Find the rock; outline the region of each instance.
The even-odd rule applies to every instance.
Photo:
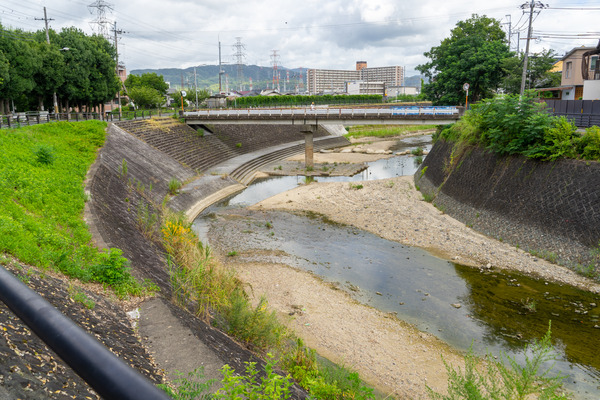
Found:
[[[457,309],[459,309],[463,306],[459,303],[453,303],[450,305]]]
[[[369,148],[369,149],[366,150],[366,154],[374,154],[378,153],[374,150]]]
[[[340,153],[352,153],[353,151],[353,149],[351,148],[345,148],[341,150]]]
[[[387,154],[387,151],[382,149],[377,149],[379,150],[375,150],[374,153],[375,154]]]
[[[321,153],[327,154],[335,152],[333,150],[325,149],[321,149],[320,152]]]
[[[429,151],[425,150],[423,150],[423,155],[428,155],[429,153]]]

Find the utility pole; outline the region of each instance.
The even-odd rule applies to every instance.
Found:
[[[198,102],[198,95],[197,80],[196,67],[194,67],[194,77],[196,101],[196,107],[197,111],[199,109]]]
[[[116,73],[121,85],[119,86],[124,86],[124,84],[120,76],[119,58],[118,47],[118,34],[122,34],[123,32],[124,31],[117,30],[117,23],[115,20],[113,29],[114,37],[114,41],[116,57]],[[120,92],[121,88],[119,88],[117,95],[118,99],[119,119],[120,121],[122,117],[121,101],[121,97]]]
[[[536,2],[533,0],[531,0],[529,4],[525,3],[520,7],[524,10],[529,7],[529,18],[528,31],[526,41],[526,47],[524,55],[522,78],[520,92],[521,97],[524,93],[525,86],[527,74],[528,61],[528,57],[530,41],[532,37],[532,26],[534,10],[536,8],[542,9],[548,6],[540,2]]]
[[[220,39],[218,43],[219,55],[219,94],[223,93],[222,92],[222,76],[224,73],[223,69],[222,71],[221,51],[221,44]]]
[[[47,44],[50,45],[49,31],[49,27],[48,22],[53,20],[55,19],[49,19],[47,18],[47,14],[46,7],[43,7],[44,13],[44,17],[43,19],[39,18],[35,18],[35,20],[44,20],[45,24],[45,28],[46,38]],[[53,97],[54,113],[58,112],[57,111],[57,100],[56,91],[53,92]],[[42,105],[42,111],[44,111],[43,104]]]

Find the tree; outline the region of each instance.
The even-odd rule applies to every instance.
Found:
[[[164,101],[164,97],[156,90],[150,87],[144,86],[140,86],[138,87],[134,87],[128,90],[129,96],[136,106],[140,108],[152,108],[159,107]]]
[[[144,73],[140,76],[130,74],[125,81],[125,85],[128,90],[135,87],[149,87],[157,91],[161,95],[166,95],[169,86],[164,80],[163,76],[155,73]]]
[[[465,100],[463,85],[468,82],[470,86],[469,93],[470,97],[474,102],[490,96],[500,85],[505,75],[503,67],[504,60],[512,56],[506,43],[505,35],[499,21],[485,16],[478,16],[474,14],[470,19],[458,22],[456,26],[451,32],[451,36],[443,40],[439,46],[431,48],[429,52],[423,54],[432,61],[425,64],[420,65],[415,68],[430,80],[423,88],[423,93],[436,104],[447,104],[451,105],[464,104]]]
[[[531,89],[550,87],[560,86],[561,72],[556,73],[550,72],[556,60],[556,54],[553,49],[549,49],[529,56],[526,88]],[[523,53],[521,55],[505,59],[503,63],[503,69],[506,77],[501,87],[508,93],[513,94],[519,94],[522,76],[523,60]]]

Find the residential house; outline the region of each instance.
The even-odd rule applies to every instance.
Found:
[[[560,99],[565,100],[595,100],[600,99],[600,80],[596,71],[596,66],[598,63],[598,54],[587,54],[585,53],[597,51],[596,47],[577,47],[568,52],[562,59],[562,68],[561,87],[551,89],[560,90]]]

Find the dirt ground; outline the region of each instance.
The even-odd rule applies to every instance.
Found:
[[[343,291],[337,290],[309,273],[296,270],[288,266],[267,261],[243,263],[227,258],[224,262],[237,268],[241,279],[249,285],[255,298],[266,295],[270,305],[287,320],[295,332],[320,354],[336,362],[347,365],[360,372],[361,376],[383,393],[402,399],[416,399],[427,398],[426,385],[438,390],[445,390],[447,378],[441,356],[451,364],[460,365],[463,358],[431,334],[422,332],[393,316],[359,304]],[[411,176],[383,180],[361,182],[363,189],[352,188],[348,183],[311,183],[277,195],[250,208],[257,210],[305,210],[322,214],[334,221],[369,231],[389,240],[426,249],[441,258],[480,268],[497,268],[515,270],[548,280],[562,282],[600,293],[600,286],[564,268],[547,262],[506,244],[480,234],[450,217],[423,200],[421,194],[415,188]],[[337,152],[324,154],[315,154],[315,163],[352,162],[363,162],[387,156]],[[381,149],[391,145],[394,141],[373,141],[368,145]]]

